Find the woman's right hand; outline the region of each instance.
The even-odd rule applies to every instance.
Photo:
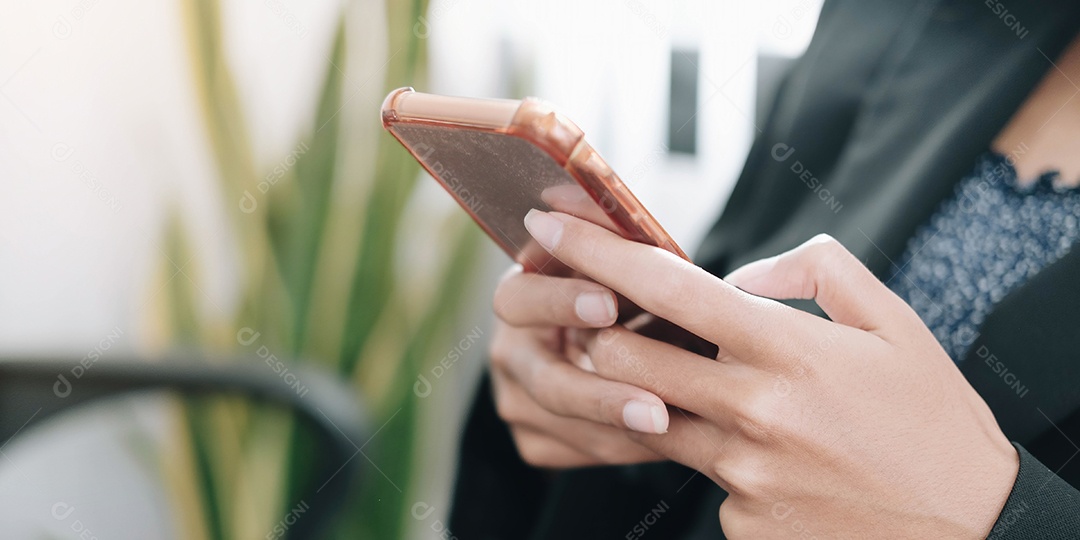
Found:
[[[628,438],[627,430],[649,433],[666,433],[669,418],[666,406],[656,395],[634,386],[604,379],[593,372],[588,356],[566,336],[576,328],[603,328],[615,323],[618,310],[615,293],[592,281],[521,272],[521,266],[514,266],[502,279],[495,293],[494,310],[498,318],[490,352],[495,405],[499,416],[508,423],[519,453],[526,462],[536,467],[563,468],[608,464],[628,464],[663,460],[664,458]]]

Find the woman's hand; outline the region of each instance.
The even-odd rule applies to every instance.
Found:
[[[724,281],[662,250],[622,239],[608,231],[566,215],[532,211],[525,221],[536,240],[562,262],[626,297],[644,309],[682,326],[721,347],[715,361],[616,327],[599,331],[586,343],[598,375],[647,390],[673,406],[668,434],[630,434],[646,447],[705,473],[730,494],[718,514],[729,538],[928,538],[986,538],[1009,493],[1018,469],[1018,457],[987,408],[915,313],[834,240],[822,235],[789,252],[742,267]],[[817,317],[762,297],[815,299],[832,321]]]
[[[595,374],[584,351],[566,341],[566,328],[596,328],[615,324],[618,310],[613,293],[603,285],[580,279],[562,278],[522,272],[520,266],[515,266],[504,276],[495,293],[494,308],[499,318],[491,346],[492,378],[496,408],[501,418],[508,423],[519,453],[526,462],[538,467],[561,468],[608,464],[628,464],[665,459],[629,438],[627,429],[661,434],[667,429],[668,413],[664,404],[656,395],[628,384],[606,380]]]

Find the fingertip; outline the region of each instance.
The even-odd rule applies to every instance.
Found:
[[[662,434],[667,432],[669,419],[666,407],[646,401],[636,399],[627,402],[623,409],[623,420],[627,428],[637,432],[653,434]]]
[[[667,433],[670,419],[667,408],[664,406],[659,406],[655,405],[650,409],[653,416],[653,422],[658,434],[662,434]]]
[[[617,318],[617,306],[615,296],[610,291],[586,291],[577,296],[574,303],[575,313],[585,323],[594,327],[606,327],[614,324]]]
[[[524,219],[524,225],[533,238],[544,248],[549,252],[553,251],[558,245],[563,233],[563,222],[551,214],[535,209],[530,209]]]

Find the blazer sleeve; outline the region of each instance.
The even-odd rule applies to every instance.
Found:
[[[1080,492],[1051,471],[1018,444],[1014,443],[1020,458],[1019,471],[1012,490],[1003,509],[989,535],[987,540],[1068,540],[1080,538]]]

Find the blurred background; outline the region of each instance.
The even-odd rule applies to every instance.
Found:
[[[387,91],[403,85],[427,92],[482,97],[543,97],[572,119],[685,249],[692,251],[718,214],[736,178],[779,73],[806,48],[816,22],[821,0],[712,1],[708,0],[501,0],[170,0],[162,2],[52,0],[0,3],[0,391],[0,433],[0,530],[5,538],[291,538],[309,534],[337,538],[443,538],[459,430],[484,360],[492,285],[509,262],[381,128],[378,109]],[[320,512],[334,514],[331,526],[310,533],[300,525]],[[324,438],[345,449],[342,455],[323,452]]]

